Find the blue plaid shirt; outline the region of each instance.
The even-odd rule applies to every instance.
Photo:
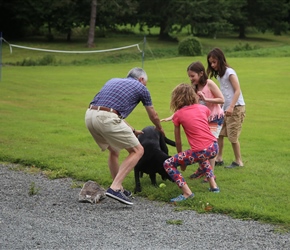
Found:
[[[124,119],[131,113],[141,100],[144,106],[153,106],[150,93],[146,87],[140,82],[133,78],[129,77],[127,78],[114,78],[108,81],[94,98],[89,105],[98,106],[102,106],[106,107],[111,108],[119,112],[119,113]]]

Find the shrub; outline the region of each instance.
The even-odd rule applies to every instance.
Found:
[[[43,56],[43,57],[39,59],[38,64],[39,65],[54,65],[56,64],[56,60],[54,55],[47,55]]]
[[[198,56],[202,55],[202,46],[200,42],[197,38],[193,37],[188,37],[184,39],[179,43],[178,49],[178,53],[179,55],[188,56]]]
[[[46,55],[41,58],[37,59],[26,58],[21,62],[17,62],[16,65],[25,66],[35,66],[42,65],[40,66],[49,65],[56,65],[58,64],[55,58],[55,56],[51,55]]]
[[[252,46],[251,45],[247,43],[245,44],[240,43],[234,47],[233,50],[234,51],[248,51],[258,49],[260,48],[258,45]]]

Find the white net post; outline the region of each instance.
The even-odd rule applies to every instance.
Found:
[[[0,30],[0,82],[2,79],[2,33]]]

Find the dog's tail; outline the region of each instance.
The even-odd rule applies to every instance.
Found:
[[[176,147],[176,145],[175,141],[173,141],[169,139],[166,137],[164,137],[166,144]]]

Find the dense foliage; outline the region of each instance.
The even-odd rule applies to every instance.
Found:
[[[150,29],[154,27],[159,27],[159,39],[172,39],[175,33],[186,27],[188,28],[188,33],[192,35],[216,37],[218,33],[230,30],[236,32],[240,38],[246,37],[247,27],[251,27],[261,32],[271,30],[274,34],[279,35],[289,30],[290,14],[290,0],[278,0],[274,1],[254,0],[164,0],[157,0],[153,1],[143,0],[116,0],[112,1],[100,0],[94,0],[96,3],[96,27],[105,37],[107,29],[116,29],[118,26],[127,25],[134,27],[138,24],[143,31],[150,33]],[[93,0],[65,0],[61,1],[55,0],[40,0],[36,1],[32,0],[10,0],[8,1],[0,0],[0,30],[6,37],[17,38],[34,35],[40,35],[45,36],[49,39],[53,39],[56,33],[65,35],[67,40],[72,40],[72,30],[77,27],[88,27],[90,24],[90,16]]]

